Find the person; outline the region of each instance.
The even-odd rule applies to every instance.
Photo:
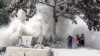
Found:
[[[73,39],[72,43],[73,41],[72,45],[74,49],[75,48],[77,47],[77,41],[76,34],[73,38]]]
[[[81,46],[84,46],[85,45],[84,41],[85,43],[85,39],[84,34],[81,34],[80,43],[81,41]]]
[[[76,35],[77,47],[80,46],[80,39],[79,34]]]
[[[67,41],[68,48],[72,48],[72,40],[73,40],[72,36],[68,36]]]

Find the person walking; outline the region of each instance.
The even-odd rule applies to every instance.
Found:
[[[77,47],[80,46],[80,39],[79,34],[76,35]]]
[[[73,40],[72,36],[68,36],[67,41],[68,48],[72,48],[72,40]]]
[[[72,45],[73,47],[71,48],[76,48],[77,46],[77,40],[76,36],[77,35],[73,36],[73,40],[72,43],[73,41]]]
[[[85,40],[84,34],[81,34],[80,43],[81,41],[81,46],[85,46],[85,42],[84,44]]]

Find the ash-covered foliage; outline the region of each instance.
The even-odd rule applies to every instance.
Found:
[[[2,25],[6,23],[6,24],[10,21],[9,17],[11,13],[15,10],[17,13],[18,11],[18,9],[22,9],[26,12],[27,12],[26,9],[30,9],[29,15],[26,15],[28,18],[33,16],[35,12],[34,13],[35,7],[35,3],[34,5],[33,0],[0,0],[0,25]]]
[[[78,23],[74,20],[76,18],[73,16],[77,15],[81,15],[79,14],[85,15],[80,17],[87,23],[89,30],[93,30],[92,29],[96,31],[100,31],[100,18],[99,20],[100,16],[100,0],[54,0],[54,5],[53,6],[54,12],[53,10],[54,14],[54,18],[57,20],[58,17],[60,16],[71,19],[74,23]]]
[[[21,8],[22,8],[25,12],[27,8],[31,9],[30,12],[31,13],[27,15],[28,18],[33,16],[35,12],[35,6],[37,3],[41,3],[49,6],[53,8],[53,16],[55,20],[55,22],[59,21],[57,19],[60,17],[62,17],[70,19],[74,22],[72,23],[76,23],[77,25],[77,23],[74,18],[76,18],[73,16],[77,15],[81,15],[79,14],[85,15],[80,17],[87,23],[89,30],[95,29],[93,30],[98,31],[100,31],[100,21],[99,23],[100,19],[99,20],[100,16],[100,0],[6,0],[8,1],[4,0],[0,0],[0,11],[2,11],[2,13],[0,15],[1,18],[5,17],[1,15],[5,15],[6,17],[7,18],[11,12],[12,13],[15,9],[16,11]],[[3,20],[5,20],[4,18]]]
[[[83,15],[84,13],[84,17],[82,19],[87,23],[89,30],[94,29],[95,31],[97,31],[95,30],[100,31],[100,1],[98,0],[80,0],[82,1],[78,1],[76,5],[76,6]]]

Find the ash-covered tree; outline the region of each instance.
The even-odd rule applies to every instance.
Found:
[[[4,1],[6,0],[2,1],[4,0],[0,0],[0,5],[1,3],[0,8],[4,8],[2,9],[6,12],[7,16],[9,14],[14,10],[19,8],[23,8],[23,9],[27,8],[31,8],[32,10],[36,8],[35,7],[36,3],[41,3],[49,6],[53,8],[53,16],[55,20],[55,22],[57,22],[57,18],[61,17],[59,16],[63,17],[68,18],[72,20],[76,23],[75,19],[74,21],[74,16],[77,14],[82,14],[85,16],[82,18],[87,24],[89,29],[91,30],[93,27],[94,30],[98,30],[99,32],[100,28],[100,24],[99,23],[100,19],[99,21],[100,13],[99,15],[100,11],[99,12],[100,8],[99,5],[100,7],[100,1],[98,0],[7,0],[7,2]],[[29,17],[31,16],[29,15],[28,15]],[[29,4],[31,5],[28,5]]]
[[[82,18],[87,24],[90,31],[93,27],[93,29],[99,31],[100,29],[100,24],[99,20],[100,22],[99,16],[100,18],[100,13],[99,15],[100,11],[99,12],[100,8],[99,5],[100,7],[100,1],[98,0],[15,0],[15,1],[16,2],[12,2],[14,3],[9,5],[6,7],[6,11],[9,15],[13,10],[17,9],[16,10],[19,8],[23,8],[24,10],[28,8],[32,9],[31,10],[31,11],[35,9],[35,5],[38,3],[40,3],[44,4],[53,8],[53,16],[55,21],[54,32],[55,38],[56,36],[56,23],[59,21],[57,20],[59,17],[63,17],[67,19],[71,19],[73,23],[78,23],[75,21],[75,17],[73,16],[83,14],[84,16]],[[30,12],[30,14],[26,16],[28,17],[32,17],[34,14],[34,12]],[[11,0],[13,1],[14,1],[14,0]]]
[[[14,10],[18,10],[19,8],[23,8],[23,10],[27,9],[28,8],[32,9],[31,10],[29,15],[26,15],[29,17],[32,17],[34,13],[31,11],[35,9],[35,5],[38,3],[40,3],[44,4],[53,8],[53,15],[55,22],[54,33],[56,36],[56,24],[58,20],[57,20],[60,16],[63,17],[68,18],[72,20],[74,20],[72,21],[76,23],[74,19],[74,14],[76,11],[77,10],[73,9],[72,0],[12,0],[8,3],[9,5],[5,7],[6,14],[8,15],[14,11]],[[29,16],[31,15],[32,13],[32,16]]]
[[[73,16],[82,14],[85,16],[81,17],[86,23],[87,23],[88,27],[89,30],[93,30],[92,29],[96,31],[100,31],[100,18],[99,20],[100,16],[100,0],[53,0],[53,1],[51,5],[50,3],[52,0],[45,0],[42,2],[38,2],[46,5],[47,5],[53,8],[53,14],[55,21],[56,22],[57,22],[57,18],[61,16],[62,17],[68,18],[71,19],[74,23],[78,23],[74,20],[76,18]],[[56,26],[55,24],[55,28],[56,30]],[[54,31],[56,32],[55,29]]]
[[[74,6],[72,5],[74,5],[72,0],[37,0],[39,1],[35,0],[36,1],[38,2],[36,3],[41,3],[46,5],[54,9],[53,10],[52,13],[53,11],[53,17],[55,22],[54,25],[54,30],[53,34],[55,35],[54,38],[56,38],[56,23],[58,22],[58,18],[61,17],[68,18],[66,19],[71,19],[73,23],[78,23],[74,20],[75,16],[74,18],[75,14],[79,13],[75,7],[74,9]]]

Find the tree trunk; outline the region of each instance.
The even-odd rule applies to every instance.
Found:
[[[53,7],[53,12],[54,24],[53,35],[54,33],[53,39],[54,37],[53,42],[56,42],[57,39],[56,34],[56,25],[57,21],[56,10],[56,6],[57,0],[55,0],[54,3],[55,3]]]

